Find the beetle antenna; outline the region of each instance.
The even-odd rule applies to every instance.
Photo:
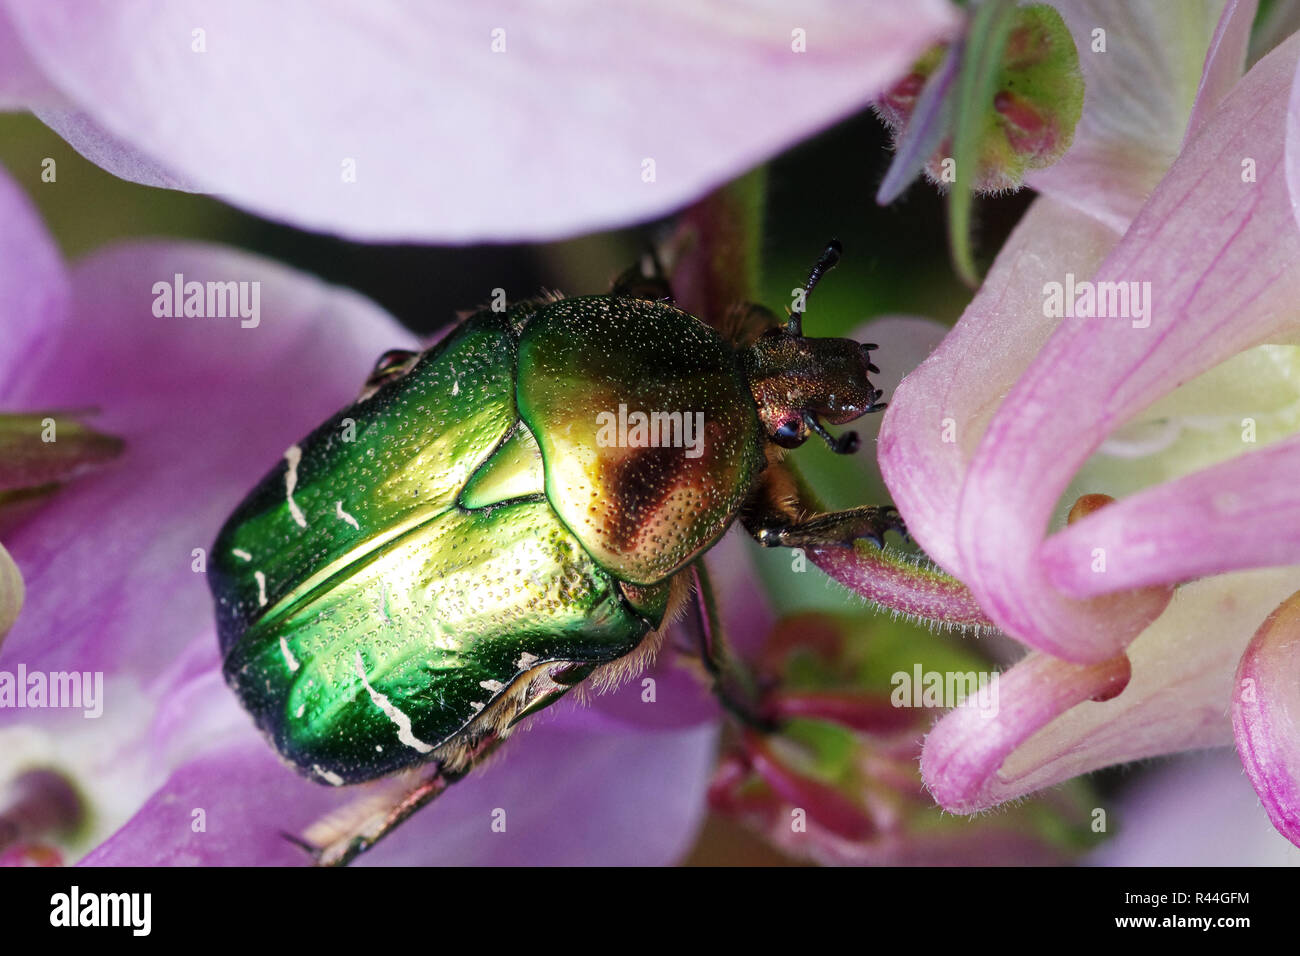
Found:
[[[853,454],[858,448],[860,443],[857,433],[853,431],[846,432],[837,439],[831,435],[812,413],[804,413],[803,420],[808,428],[824,440],[831,451],[837,454]]]
[[[842,253],[842,247],[837,239],[831,239],[814,264],[803,287],[803,304],[806,308],[807,299],[826,272],[833,268],[838,262]],[[797,336],[802,336],[802,319],[805,309],[797,309],[792,311],[787,323],[787,331]]]

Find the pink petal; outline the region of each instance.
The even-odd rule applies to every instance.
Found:
[[[1105,663],[1080,666],[1045,655],[1032,653],[998,679],[996,714],[973,701],[955,709],[942,719],[926,738],[921,764],[924,781],[939,804],[952,812],[967,813],[1006,801],[1007,779],[997,772],[1009,754],[1064,711],[1086,701],[1111,695],[1125,686],[1130,678],[1129,660],[1122,656]]]
[[[1213,752],[1194,754],[1151,769],[1144,777],[1125,787],[1114,806],[1108,808],[1108,827],[1116,832],[1087,861],[1094,866],[1280,866],[1300,863],[1300,854],[1268,824],[1247,781],[1242,779],[1241,763],[1226,747]]]
[[[1026,183],[1041,193],[1068,204],[1123,233],[1176,156],[1203,72],[1204,52],[1211,44],[1223,4],[1216,2],[1106,2],[1102,0],[1063,0],[1055,4],[1073,35],[1085,81],[1084,109],[1071,148],[1059,163],[1026,175]],[[1094,52],[1094,30],[1105,30],[1105,52]],[[1209,90],[1220,91],[1219,77],[1228,71],[1216,63]],[[1249,28],[1250,14],[1243,9],[1233,21],[1235,31],[1243,18]]]
[[[974,812],[1064,781],[1099,768],[1184,750],[1226,745],[1232,738],[1227,715],[1233,692],[1233,674],[1242,653],[1265,614],[1295,589],[1296,568],[1227,574],[1181,586],[1167,611],[1126,649],[1132,677],[1119,695],[1103,702],[1090,701],[1094,687],[1103,684],[1108,664],[1081,667],[1032,653],[999,680],[999,713],[992,719],[962,708],[945,714],[927,739],[921,765],[925,781],[942,805],[957,812]]]
[[[1239,664],[1232,704],[1232,721],[1237,747],[1248,776],[1276,829],[1300,847],[1300,591],[1281,604],[1256,632]]]
[[[957,506],[966,469],[990,417],[1052,332],[1056,320],[1043,318],[1043,285],[1071,272],[1081,276],[1090,274],[1119,237],[1107,227],[1047,198],[1036,201],[1006,242],[984,284],[956,326],[938,348],[887,397],[890,405],[880,427],[879,458],[882,475],[914,538],[941,567],[960,578],[963,572],[956,546]],[[888,370],[888,353],[881,348],[881,368]]]
[[[1227,0],[1208,49],[1200,83],[1183,142],[1190,142],[1240,79],[1244,71],[1252,28],[1258,9],[1258,0]]]
[[[366,864],[413,865],[601,864],[608,865],[661,865],[673,862],[688,848],[702,818],[706,785],[715,747],[715,730],[710,726],[655,733],[638,731],[592,732],[568,719],[554,719],[512,739],[500,756],[454,786],[363,859]],[[308,863],[306,855],[280,834],[302,832],[313,822],[362,792],[357,788],[336,789],[312,783],[283,766],[249,726],[243,736],[195,756],[172,773],[166,783],[124,827],[82,861],[88,865],[292,865]],[[194,807],[206,811],[206,831],[194,832],[191,827]],[[506,810],[506,833],[492,831],[493,814],[498,808]]]
[[[667,214],[863,105],[904,71],[924,48],[956,28],[957,12],[946,0],[821,2],[794,15],[777,8],[582,0],[555,12],[520,3],[491,11],[468,5],[231,2],[222,5],[136,0],[72,11],[37,0],[5,0],[26,51],[77,112],[50,118],[60,130],[77,124],[74,146],[125,179],[193,184],[264,216],[364,239],[447,241],[539,239],[588,232]],[[117,154],[94,143],[95,131],[133,147]],[[206,53],[191,52],[192,29],[206,29]],[[807,53],[792,53],[793,30],[806,30]],[[506,53],[491,52],[495,28],[505,29]],[[643,159],[655,160],[655,181],[642,181]],[[356,182],[342,179],[347,159],[355,160]]]
[[[62,322],[68,306],[69,284],[61,254],[26,195],[0,166],[0,251],[0,326],[4,331],[4,346],[0,351],[0,411],[21,411],[8,397],[6,383],[32,361],[48,330]]]
[[[1069,526],[1043,543],[1040,556],[1051,585],[1076,599],[1157,584],[1175,583],[1225,571],[1300,563],[1300,435],[1118,501]],[[1094,570],[1098,548],[1105,555],[1104,571]]]
[[[962,577],[1002,629],[1032,646],[1078,662],[1099,662],[1115,655],[1160,612],[1159,595],[1127,597],[1122,610],[1109,601],[1104,608],[1071,601],[1052,588],[1036,555],[1052,513],[1072,476],[1112,430],[1182,382],[1245,349],[1296,333],[1295,303],[1300,297],[1300,243],[1283,177],[1283,140],[1277,119],[1289,98],[1300,42],[1298,35],[1265,58],[1244,78],[1173,167],[1128,233],[1093,276],[1095,282],[1149,282],[1148,319],[1081,318],[1062,323],[995,414],[969,466],[959,505],[957,535]],[[1258,182],[1242,182],[1242,157],[1256,160]]]
[[[5,10],[0,5],[0,110],[18,109],[35,105],[56,96],[39,70],[29,57]]]
[[[201,244],[135,243],[109,248],[80,263],[74,271],[71,314],[37,329],[16,325],[28,345],[0,380],[0,407],[100,407],[95,426],[125,439],[126,450],[116,461],[65,489],[5,541],[28,580],[27,607],[4,645],[5,659],[44,669],[129,670],[146,679],[161,672],[191,637],[212,630],[212,604],[203,575],[191,570],[193,548],[209,548],[224,517],[290,444],[355,396],[374,359],[389,347],[414,347],[415,339],[378,308],[357,295],[257,257]],[[240,318],[157,318],[152,313],[154,282],[170,282],[177,272],[188,280],[261,281],[261,322],[257,328],[242,328]]]

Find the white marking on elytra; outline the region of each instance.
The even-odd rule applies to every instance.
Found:
[[[350,525],[355,529],[359,530],[359,524],[356,518],[352,515],[343,510],[342,501],[336,501],[336,516]]]
[[[516,665],[519,669],[523,670],[527,669],[538,662],[539,658],[531,653],[523,652]]]
[[[306,706],[305,704],[301,704],[295,713],[295,718],[300,718],[304,715]]]
[[[234,548],[231,553],[236,557],[246,562],[251,562],[253,556],[247,551],[240,548]]]
[[[279,640],[281,651],[286,664],[291,672],[296,672],[300,665],[292,653],[285,636],[281,636]]]
[[[433,746],[420,740],[414,736],[410,718],[393,704],[388,697],[375,689],[369,682],[366,675],[364,661],[359,650],[355,656],[355,670],[374,704],[381,709],[397,727],[399,741],[421,753],[427,753],[433,750]]]
[[[312,763],[312,770],[316,770],[316,775],[329,784],[334,787],[343,787],[343,778],[341,777],[332,770],[327,770],[318,763]]]
[[[505,685],[498,681],[489,679],[489,680],[480,681],[479,686],[495,694],[500,692],[505,689]]]
[[[300,447],[295,444],[285,451],[284,456],[287,463],[287,468],[285,477],[286,493],[286,501],[293,519],[300,527],[307,528],[307,522],[303,513],[292,496],[297,484],[297,468],[301,460],[302,452]]]
[[[471,702],[471,706],[474,710],[474,715],[480,712],[485,708],[485,704],[481,702]]]
[[[454,369],[454,365],[450,366],[450,367],[454,377],[451,395],[454,397],[458,396],[460,392],[459,383],[459,376]]]
[[[341,776],[333,772],[325,770],[317,764],[313,764],[312,769],[324,780],[334,786],[341,786],[344,782]]]
[[[258,586],[258,596],[259,606],[265,606],[267,603],[266,586],[266,579],[265,575],[262,571],[258,570],[253,573]]]

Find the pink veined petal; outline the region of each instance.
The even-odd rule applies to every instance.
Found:
[[[1300,591],[1281,604],[1260,628],[1251,641],[1237,671],[1232,704],[1232,721],[1238,752],[1253,785],[1276,829],[1300,847]]]
[[[1292,217],[1282,168],[1283,138],[1276,118],[1286,107],[1300,49],[1300,34],[1271,53],[1247,75],[1183,153],[1132,227],[1091,279],[1098,283],[1135,283],[1147,306],[1128,310],[1134,317],[1078,318],[1063,322],[995,414],[968,469],[959,507],[956,537],[963,577],[991,617],[1011,635],[1032,646],[1082,664],[1113,657],[1162,610],[1158,597],[1125,596],[1125,608],[1080,604],[1055,591],[1038,559],[1039,546],[1059,498],[1078,468],[1114,428],[1181,383],[1244,349],[1295,334],[1300,296],[1300,234]],[[1258,181],[1243,177],[1243,157],[1254,161]]]
[[[574,0],[557,9],[516,2],[489,10],[472,5],[369,2],[202,3],[131,0],[74,11],[37,0],[4,0],[30,58],[79,113],[77,148],[125,178],[157,184],[160,175],[215,193],[251,211],[308,228],[368,239],[428,241],[523,240],[584,233],[667,214],[863,105],[900,75],[923,49],[956,29],[959,14],[946,0],[922,0],[902,6],[885,0],[818,0],[793,15],[774,6]],[[132,147],[124,156],[100,149],[88,136],[95,129]],[[204,52],[194,52],[195,30],[203,30]]]
[[[1052,586],[1076,599],[1156,584],[1176,583],[1226,571],[1300,563],[1300,435],[1286,440],[1120,500],[1089,515],[1044,542],[1039,555]],[[1105,564],[1097,563],[1099,548]]]
[[[704,795],[716,745],[716,729],[710,725],[654,733],[632,730],[596,732],[557,719],[515,736],[497,758],[458,783],[402,826],[396,835],[365,856],[362,863],[396,865],[579,865],[664,865],[675,861],[689,847],[705,810]],[[329,788],[306,780],[284,766],[250,728],[244,736],[197,755],[180,766],[131,820],[81,862],[88,865],[306,865],[307,855],[281,835],[300,831],[364,791],[359,788]],[[192,810],[204,808],[206,830],[194,832]],[[505,833],[493,831],[493,812],[505,810]]]
[[[1286,133],[1285,172],[1292,209],[1296,217],[1297,224],[1300,224],[1300,72],[1298,72],[1293,83],[1286,116]]]
[[[1045,169],[1029,172],[1025,182],[1041,193],[1071,205],[1123,233],[1176,156],[1202,75],[1206,54],[1224,6],[1222,0],[1169,3],[1164,0],[1060,0],[1054,4],[1072,32],[1085,80],[1085,106],[1070,149],[1062,160]],[[1104,42],[1104,52],[1094,48]]]
[[[1239,80],[1244,70],[1252,28],[1258,9],[1258,0],[1227,0],[1208,49],[1200,84],[1184,138],[1184,143],[1191,141]]]
[[[7,399],[5,384],[32,362],[39,343],[48,335],[48,330],[62,322],[68,306],[69,283],[60,252],[25,194],[0,166],[0,279],[0,328],[4,331],[0,345],[0,411],[16,411]]]
[[[957,506],[968,463],[992,414],[1061,320],[1043,317],[1043,285],[1071,272],[1081,276],[1090,274],[1119,237],[1108,227],[1052,199],[1037,199],[1008,239],[976,297],[941,345],[886,398],[890,405],[881,424],[878,451],[882,475],[913,536],[931,558],[955,577],[964,577],[956,542]],[[880,362],[883,369],[889,357],[882,348]]]
[[[376,357],[387,349],[415,347],[415,339],[380,309],[359,296],[258,257],[202,244],[149,242],[113,246],[84,260],[74,269],[71,313],[65,321],[52,321],[32,335],[25,355],[0,377],[0,408],[99,407],[95,426],[126,440],[125,452],[109,465],[69,486],[5,539],[27,580],[27,606],[0,651],[2,659],[44,669],[131,671],[144,681],[161,672],[191,637],[213,629],[212,602],[203,575],[193,570],[194,549],[209,549],[224,518],[290,444],[355,397]],[[245,329],[240,318],[155,317],[153,284],[173,282],[178,272],[188,281],[260,281],[260,325]]]
[[[1130,662],[1122,655],[1110,661],[1091,665],[1077,665],[1046,655],[1033,653],[998,678],[996,709],[973,700],[947,714],[926,737],[921,763],[923,778],[938,803],[951,812],[968,813],[1005,801],[1005,782],[998,772],[1008,754],[1064,711],[1088,700],[1110,696],[1123,689],[1130,678]]]
[[[1232,698],[1234,669],[1260,620],[1295,588],[1297,567],[1222,575],[1181,586],[1166,612],[1126,649],[1132,676],[1120,694],[1106,701],[1091,701],[1090,675],[1102,674],[1113,662],[1084,667],[1032,653],[1005,673],[998,682],[1000,711],[990,719],[976,711],[954,710],[943,717],[927,739],[922,759],[923,776],[941,804],[956,812],[975,812],[1104,767],[1185,750],[1227,745],[1232,738],[1227,712]]]

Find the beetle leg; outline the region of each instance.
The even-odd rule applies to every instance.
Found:
[[[809,493],[802,488],[796,475],[781,461],[770,461],[760,483],[743,510],[740,520],[747,531],[763,546],[802,548],[851,545],[859,539],[866,539],[883,547],[883,535],[889,531],[896,531],[906,539],[907,533],[902,518],[893,506],[865,506],[839,511],[804,516],[815,508],[805,506]]]
[[[769,547],[797,547],[801,548],[850,545],[860,539],[870,540],[878,547],[883,547],[883,535],[891,529],[906,537],[906,528],[900,515],[893,506],[863,506],[843,511],[821,514],[805,520],[791,523],[775,523],[750,527],[750,532],[761,545]]]
[[[308,852],[317,866],[344,866],[369,849],[417,811],[431,802],[466,773],[502,741],[490,733],[469,747],[456,764],[462,768],[454,772],[445,768],[450,761],[442,762],[425,771],[412,784],[410,774],[397,779],[397,783],[402,789],[395,793],[391,786],[367,793],[310,826],[302,837],[284,834],[286,838]]]
[[[697,561],[690,567],[694,588],[692,607],[701,662],[712,681],[712,690],[724,708],[744,724],[760,731],[769,732],[776,728],[775,722],[763,713],[759,700],[759,693],[748,673],[739,667],[730,653],[724,640],[711,585],[703,561]]]

